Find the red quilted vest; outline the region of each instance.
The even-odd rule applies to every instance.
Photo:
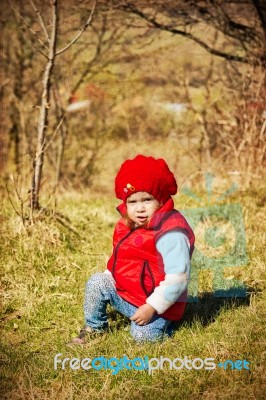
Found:
[[[174,204],[171,198],[153,215],[148,228],[139,227],[133,230],[128,227],[125,219],[121,218],[118,222],[115,228],[113,240],[113,254],[108,262],[107,267],[115,279],[117,292],[123,299],[137,307],[145,304],[147,297],[151,295],[154,290],[165,277],[164,266],[162,258],[156,247],[156,242],[160,236],[169,231],[176,229],[183,231],[188,237],[190,244],[190,254],[191,256],[194,248],[194,233],[181,213],[173,209]],[[187,296],[187,292],[184,292],[176,302],[160,316],[170,320],[180,320],[184,313]],[[123,215],[125,211],[125,206],[121,205],[118,209]]]

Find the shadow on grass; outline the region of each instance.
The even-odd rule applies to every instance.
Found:
[[[200,321],[203,327],[213,323],[223,309],[230,309],[242,306],[248,306],[250,303],[250,298],[251,294],[254,290],[251,289],[247,291],[242,292],[237,295],[232,295],[231,290],[220,290],[216,293],[202,293],[199,297],[194,299],[190,297],[186,308],[184,316],[182,320],[176,323],[179,327],[183,325],[187,325],[191,326],[196,321]]]
[[[174,322],[174,330],[179,328],[184,325],[187,326],[192,326],[197,321],[201,322],[202,326],[206,326],[214,322],[222,310],[245,306],[249,306],[250,302],[250,297],[253,292],[255,292],[254,289],[249,288],[248,291],[242,292],[242,295],[238,294],[238,296],[232,294],[232,290],[220,290],[215,293],[202,293],[196,298],[189,298],[189,302],[187,304],[184,316],[181,321]],[[108,318],[111,330],[114,328],[118,330],[130,325],[129,319],[110,307],[108,311]]]

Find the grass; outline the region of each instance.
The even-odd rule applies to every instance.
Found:
[[[2,206],[1,273],[2,297],[1,374],[2,380],[1,399],[78,399],[89,398],[148,399],[152,398],[183,399],[263,399],[265,395],[265,272],[263,240],[265,221],[265,210],[260,202],[261,192],[234,194],[226,203],[240,203],[243,211],[249,261],[243,266],[225,268],[225,276],[244,281],[248,291],[246,298],[215,298],[212,293],[212,274],[210,270],[199,270],[199,302],[188,304],[184,320],[179,325],[172,338],[156,344],[137,344],[130,338],[128,321],[110,310],[110,326],[108,335],[94,339],[85,346],[74,348],[66,345],[71,336],[75,335],[83,323],[82,307],[85,281],[95,271],[103,271],[111,251],[111,240],[113,228],[117,217],[115,209],[116,203],[111,197],[86,193],[62,195],[59,199],[58,209],[72,221],[68,223],[74,230],[60,224],[52,215],[40,218],[35,225],[24,230],[8,203],[4,201]],[[62,357],[92,358],[101,356],[121,358],[125,355],[130,359],[147,356],[154,357],[182,358],[186,356],[191,359],[213,357],[217,363],[229,359],[250,361],[250,370],[225,370],[218,367],[213,370],[163,369],[154,371],[150,374],[146,371],[132,371],[122,370],[114,375],[111,370],[55,370],[53,364],[56,353],[62,353]],[[197,207],[196,201],[181,195],[175,199],[180,209]],[[198,270],[197,258],[193,263],[193,269]],[[203,205],[207,206],[207,200],[203,198]]]

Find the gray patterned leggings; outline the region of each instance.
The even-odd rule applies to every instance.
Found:
[[[113,278],[111,275],[104,273],[95,273],[87,282],[85,291],[84,314],[86,327],[90,327],[95,330],[103,330],[108,327],[108,323],[106,309],[108,303],[120,313],[129,318],[134,314],[137,308],[124,300],[117,294]],[[138,325],[132,320],[130,332],[132,337],[138,342],[149,341],[154,341],[162,339],[165,334],[169,336],[172,332],[171,327],[171,321],[163,318],[156,314],[148,324],[143,326]]]

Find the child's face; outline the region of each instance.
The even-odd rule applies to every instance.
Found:
[[[138,226],[144,225],[152,217],[156,210],[157,210],[161,207],[161,203],[157,200],[150,194],[146,192],[137,192],[128,197],[126,202],[128,218],[132,221]]]

